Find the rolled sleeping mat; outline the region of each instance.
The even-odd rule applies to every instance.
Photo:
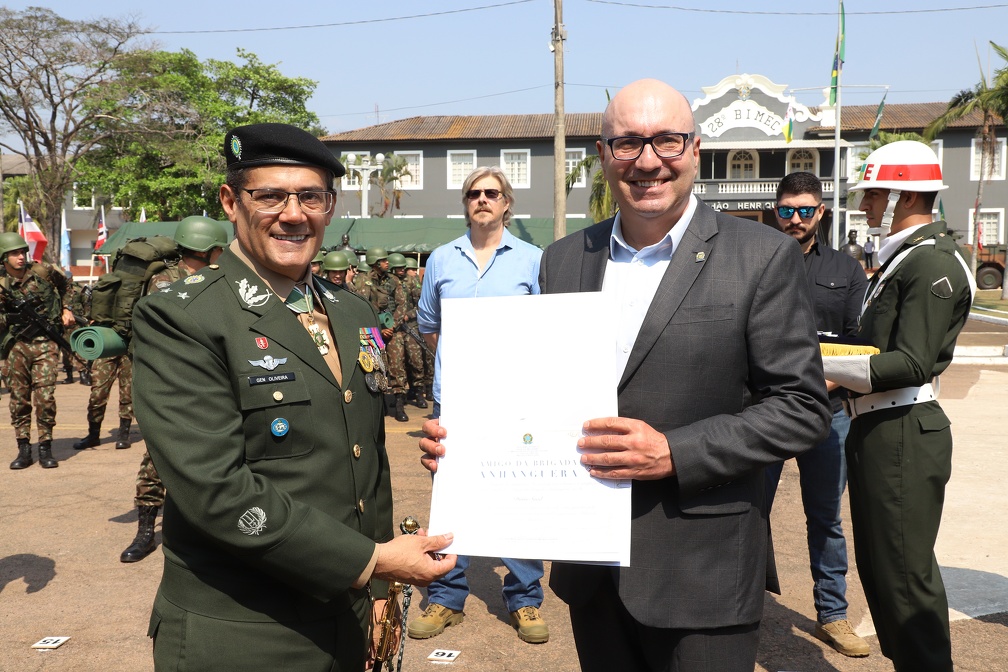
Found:
[[[113,328],[90,326],[77,329],[71,335],[71,348],[85,360],[92,360],[122,355],[127,353],[128,344]]]

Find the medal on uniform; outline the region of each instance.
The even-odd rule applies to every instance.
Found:
[[[329,353],[329,342],[328,335],[324,332],[319,325],[315,323],[314,319],[309,317],[308,331],[320,353],[324,356]]]
[[[374,393],[378,392],[379,389],[377,381],[376,374],[372,372],[367,372],[364,377],[366,385],[370,392]]]
[[[374,372],[374,376],[376,380],[378,387],[379,391],[385,392],[388,388],[388,382],[387,378],[385,374],[381,372]]]
[[[362,350],[359,354],[358,361],[361,367],[367,374],[374,370],[375,364],[374,358],[370,352],[366,350]]]

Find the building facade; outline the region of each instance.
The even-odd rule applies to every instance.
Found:
[[[827,234],[838,221],[837,240],[845,242],[848,230],[858,231],[858,241],[865,242],[867,226],[847,190],[868,151],[868,138],[876,120],[877,106],[842,106],[839,180],[835,174],[835,134],[837,110],[825,101],[818,107],[803,106],[787,93],[787,87],[758,74],[729,75],[715,85],[701,88],[704,95],[691,103],[701,141],[701,162],[695,186],[696,196],[718,210],[772,224],[775,193],[781,177],[797,170],[811,171],[822,179],[827,212],[823,224]],[[350,166],[358,169],[343,180],[336,215],[355,217],[380,213],[384,204],[379,189],[365,180],[378,166],[378,154],[404,156],[411,174],[402,180],[399,207],[385,214],[394,217],[463,217],[459,191],[463,179],[474,166],[500,165],[515,187],[515,216],[552,217],[553,195],[553,114],[525,115],[443,116],[414,117],[326,136],[322,139],[338,156],[354,158]],[[952,230],[964,244],[973,244],[972,213],[979,185],[980,155],[976,133],[981,119],[977,113],[950,125],[933,143],[950,189],[941,193],[941,204]],[[992,177],[985,184],[981,212],[983,244],[992,245],[1005,243],[1005,208],[1008,198],[1005,165],[1005,139],[1001,137]],[[944,102],[885,105],[879,130],[893,133],[920,132],[947,108]],[[566,114],[566,161],[569,168],[596,150],[594,145],[601,132],[602,113]],[[587,218],[591,176],[584,174],[568,194],[568,219]],[[791,142],[785,136],[789,118],[793,120]],[[834,208],[834,193],[839,189],[838,208]]]

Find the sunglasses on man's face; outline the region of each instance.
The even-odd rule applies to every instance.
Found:
[[[819,206],[802,206],[798,207],[786,206],[777,206],[777,215],[783,219],[791,219],[796,211],[797,211],[800,217],[804,219],[812,218]]]
[[[475,200],[479,198],[481,194],[485,194],[487,199],[493,201],[498,200],[502,194],[499,189],[489,188],[491,189],[471,189],[465,193],[467,200]]]

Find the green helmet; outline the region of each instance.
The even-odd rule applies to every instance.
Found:
[[[182,219],[175,231],[174,240],[180,247],[198,252],[206,252],[214,248],[223,248],[228,246],[228,235],[224,228],[218,221],[203,216],[190,216]]]
[[[418,262],[415,258],[411,257],[407,257],[405,265],[407,269],[411,269],[418,270],[419,268]]]
[[[340,251],[334,251],[326,254],[323,261],[322,270],[325,271],[343,271],[348,269],[350,265],[344,254]]]
[[[366,274],[372,269],[366,262],[359,262],[356,268],[357,273]]]
[[[27,243],[17,232],[5,232],[0,234],[0,258],[4,258],[7,253],[23,249],[26,250],[30,248]]]
[[[384,248],[376,247],[367,248],[366,255],[366,262],[368,266],[373,266],[380,260],[388,258],[388,253]]]
[[[388,259],[390,268],[405,268],[407,264],[405,256],[396,252],[394,252],[388,255]]]
[[[355,268],[359,265],[360,261],[357,255],[353,250],[349,249],[345,249],[341,250],[338,250],[346,259],[349,266]]]
[[[312,259],[311,263],[322,263],[326,255],[325,249],[320,249],[313,259]]]

